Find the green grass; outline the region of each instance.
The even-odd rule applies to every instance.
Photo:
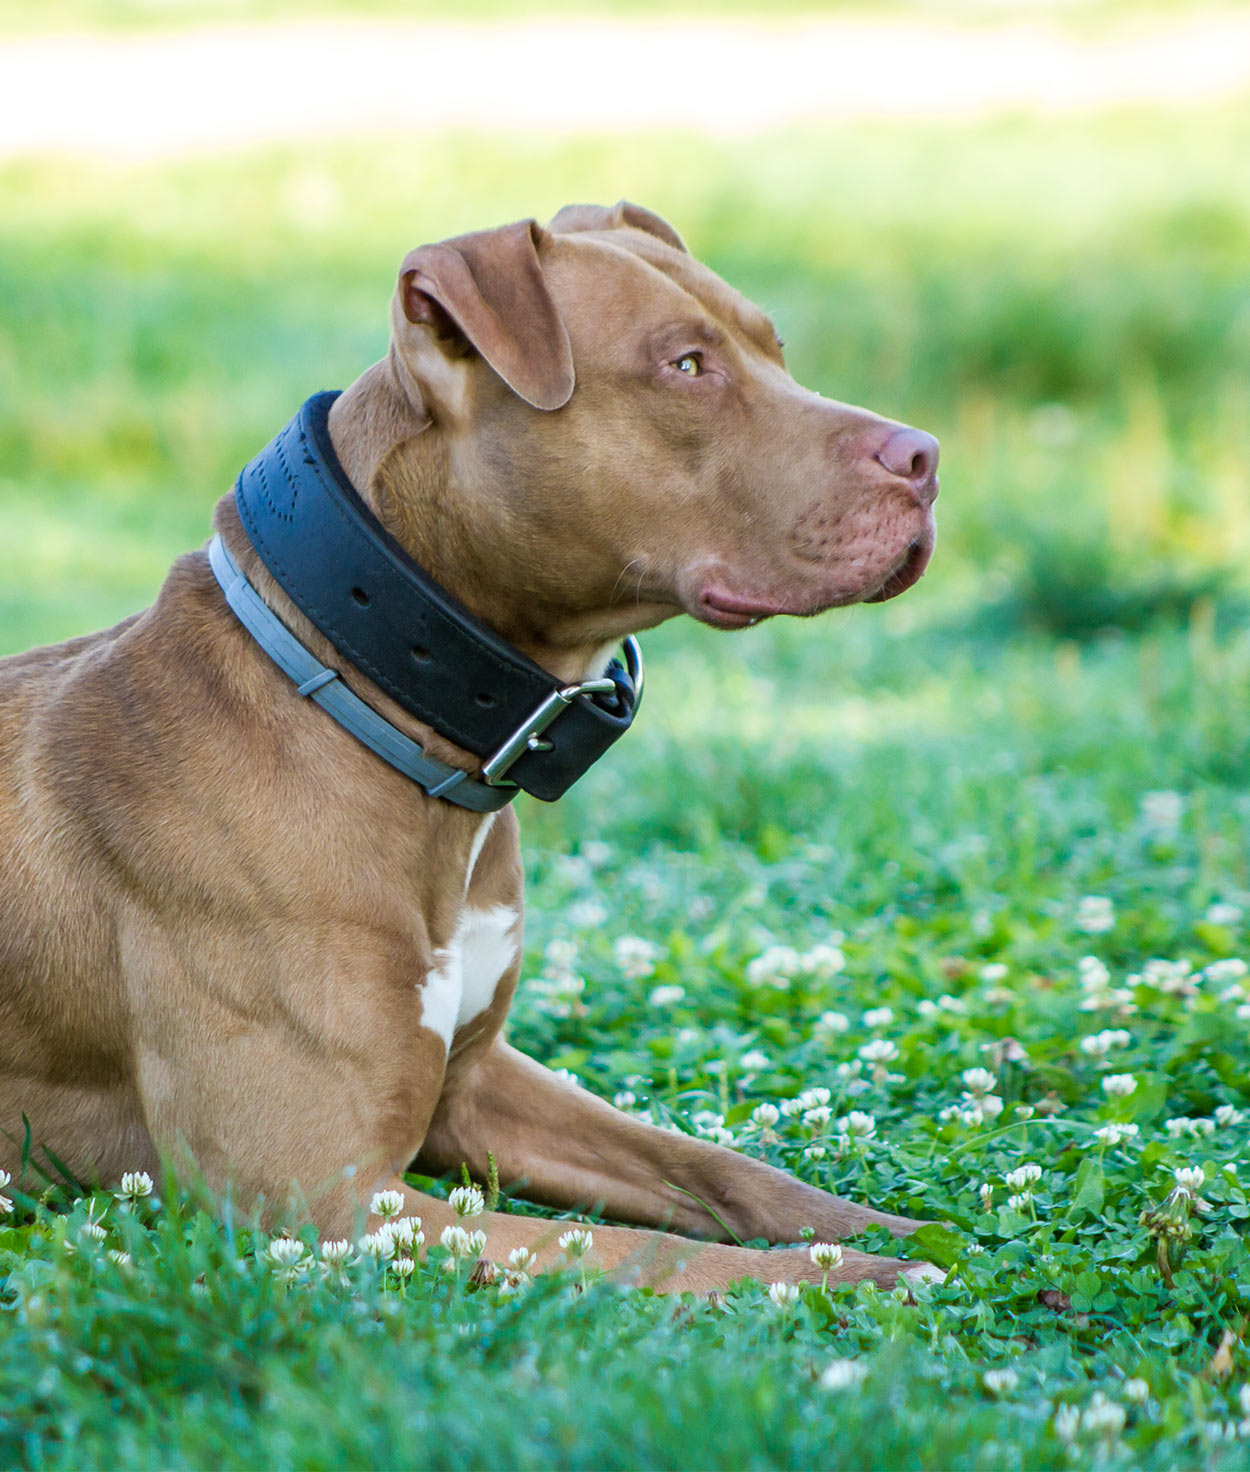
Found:
[[[414,242],[584,199],[630,195],[669,214],[699,252],[774,312],[803,381],[933,428],[944,440],[942,543],[926,582],[895,604],[733,636],[675,623],[647,636],[651,692],[638,730],[558,807],[527,804],[528,977],[512,1022],[518,1043],[602,1093],[686,1130],[718,1130],[813,1182],[951,1226],[903,1249],[953,1270],[913,1306],[882,1293],[810,1291],[787,1313],[749,1286],[719,1307],[549,1280],[509,1298],[430,1268],[406,1281],[359,1264],[338,1281],[276,1274],[247,1225],[217,1223],[188,1201],[101,1213],[120,1267],[80,1234],[89,1205],[59,1192],[0,1228],[0,1461],[29,1467],[378,1466],[1148,1468],[1245,1466],[1238,1388],[1248,1380],[1247,1123],[1226,1117],[1250,1096],[1250,1053],[1235,961],[1250,956],[1250,636],[1245,615],[1250,398],[1250,122],[1234,110],[1176,117],[832,129],[723,147],[701,142],[450,138],[127,169],[33,162],[0,169],[0,649],[69,635],[144,604],[174,553],[205,538],[212,501],[307,392],[347,381],[378,353],[394,266]],[[1177,1168],[1197,1165],[1209,1205],[1163,1275],[1143,1215],[1170,1198]],[[774,987],[749,968],[769,947],[834,943],[845,964]],[[990,1124],[950,1117],[970,1067],[991,1067],[1004,1111]],[[831,1115],[783,1116],[769,1136],[750,1117],[811,1087],[829,1088]],[[1097,956],[1123,995],[1088,1011],[1078,963]],[[659,947],[650,975],[624,976],[613,943],[633,934]],[[836,1121],[855,1108],[876,1118],[867,1149],[839,1148]],[[1033,1201],[1013,1210],[1004,1176],[1027,1162],[1042,1168]],[[1085,896],[1109,898],[1115,923],[1097,934],[1079,926]],[[821,1382],[830,1361],[851,1359],[863,1380],[841,1390]],[[1097,1057],[1079,1039],[1122,1027],[1129,1039]],[[899,1049],[880,1071],[859,1056],[876,1037]],[[1139,1130],[1117,1146],[1092,1131],[1117,1119]],[[1138,1084],[1118,1102],[1099,1083],[1119,1072]],[[1099,1429],[1098,1395],[1125,1413]]]

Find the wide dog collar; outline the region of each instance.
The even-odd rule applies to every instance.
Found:
[[[275,580],[346,661],[386,692],[398,705],[483,762],[479,779],[437,761],[356,697],[288,631],[251,588],[218,541],[210,550],[214,572],[240,620],[305,694],[394,766],[434,794],[478,811],[498,809],[522,789],[543,800],[556,800],[629,728],[640,702],[643,679],[641,652],[632,637],[624,641],[625,664],[614,659],[602,678],[565,686],[470,613],[412,560],[364,504],[339,463],[328,432],[328,416],[336,391],[310,397],[290,423],[242,470],[235,487],[236,502],[246,534]]]

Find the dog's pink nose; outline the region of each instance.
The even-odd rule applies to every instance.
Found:
[[[938,490],[936,475],[939,458],[939,443],[935,437],[921,430],[907,427],[894,431],[875,456],[889,473],[910,483],[917,496],[928,504],[936,498]]]

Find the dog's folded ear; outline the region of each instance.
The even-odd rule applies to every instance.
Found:
[[[520,398],[540,410],[556,410],[568,402],[576,382],[569,337],[545,282],[539,253],[546,235],[536,221],[529,220],[424,246],[409,252],[400,269],[399,303],[408,322],[431,325],[439,337],[462,336]]]
[[[595,205],[577,204],[566,206],[554,216],[548,227],[554,233],[573,233],[628,228],[640,230],[657,238],[673,248],[688,254],[688,249],[678,232],[662,217],[643,207],[622,199],[616,205],[609,207]]]

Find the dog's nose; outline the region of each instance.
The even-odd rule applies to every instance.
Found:
[[[930,505],[939,492],[936,474],[939,457],[939,443],[935,437],[918,429],[904,427],[894,431],[877,452],[876,457],[883,467],[893,475],[908,482],[919,499]]]

